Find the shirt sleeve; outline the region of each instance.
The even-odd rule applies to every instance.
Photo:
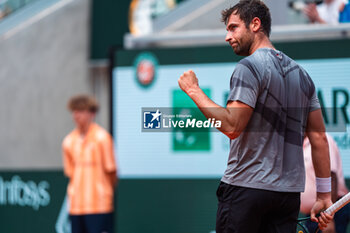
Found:
[[[62,148],[63,156],[63,160],[64,174],[68,177],[70,178],[72,176],[74,167],[73,159],[71,155],[67,146],[65,143],[63,143]]]
[[[116,165],[114,153],[113,139],[112,138],[109,134],[107,134],[103,141],[99,142],[101,143],[103,158],[103,163],[104,169],[108,172],[112,172],[116,171]]]
[[[317,93],[316,88],[313,81],[307,72],[302,68],[301,68],[300,72],[301,78],[300,83],[301,81],[301,85],[300,85],[302,90],[309,100],[309,106],[310,112],[314,111],[321,108],[319,100],[317,96]]]
[[[316,90],[314,90],[314,92],[310,100],[310,106],[309,104],[310,110],[310,112],[314,111],[321,108],[319,101],[319,100],[316,94]]]
[[[231,77],[230,84],[230,92],[228,96],[227,103],[231,101],[239,101],[250,106],[250,107],[255,108],[256,103],[258,98],[258,95],[260,91],[260,84],[258,74],[253,65],[246,59],[242,59],[237,65]]]

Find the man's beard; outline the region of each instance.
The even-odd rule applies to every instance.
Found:
[[[252,39],[248,36],[247,35],[244,39],[242,36],[242,39],[233,49],[236,54],[240,56],[249,56],[250,54],[250,50],[252,43]]]

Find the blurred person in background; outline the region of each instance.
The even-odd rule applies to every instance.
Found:
[[[11,13],[11,9],[9,5],[7,0],[0,0],[0,20],[2,19]]]
[[[69,183],[67,191],[69,200],[69,211],[72,229],[72,233],[113,233],[114,190],[117,182],[116,169],[114,154],[112,137],[107,131],[94,122],[94,119],[99,107],[97,102],[93,97],[86,95],[78,95],[69,100],[68,107],[72,114],[76,128],[65,137],[63,141],[63,150],[64,172],[69,179]]]
[[[342,23],[350,23],[350,3],[349,3],[345,5],[343,10],[340,13],[339,22]]]
[[[311,23],[315,23],[326,24],[334,25],[339,24],[339,18],[340,12],[342,12],[343,11],[345,6],[348,2],[348,0],[324,0],[324,2],[318,5],[314,3],[309,4],[304,8],[304,12],[305,14],[309,19]]]
[[[312,161],[311,152],[311,147],[309,139],[305,137],[303,145],[304,159],[306,175],[305,187],[305,191],[301,195],[301,202],[300,211],[304,214],[308,215],[316,199],[316,186],[315,179],[316,181],[315,173]],[[331,136],[327,134],[331,164],[332,190],[332,201],[335,202],[336,201],[349,192],[346,186],[342,167],[342,163],[338,147],[337,147],[336,143]],[[347,226],[349,222],[350,218],[350,205],[346,205],[334,215],[334,222],[328,225],[326,229],[321,232],[325,233],[346,233]],[[312,233],[318,224],[310,222],[306,225]]]

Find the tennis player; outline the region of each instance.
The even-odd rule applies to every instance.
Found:
[[[324,229],[331,220],[333,216],[323,213],[318,217],[314,216],[331,205],[331,187],[329,150],[322,115],[313,82],[305,70],[294,61],[282,52],[275,49],[269,39],[271,28],[271,18],[269,10],[263,2],[258,0],[243,0],[234,6],[222,12],[222,20],[225,24],[227,32],[226,39],[237,55],[247,56],[236,65],[230,80],[230,91],[225,109],[219,106],[206,96],[199,86],[197,77],[193,71],[184,72],[178,80],[180,88],[192,99],[207,118],[214,118],[222,121],[221,131],[230,138],[230,149],[227,168],[217,191],[218,205],[216,228],[216,233],[295,233],[300,203],[300,192],[304,191],[305,176],[302,146],[305,131],[311,143],[313,161],[317,182],[317,199],[311,211],[312,220],[319,223],[320,230]]]

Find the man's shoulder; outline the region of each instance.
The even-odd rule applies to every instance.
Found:
[[[72,130],[70,133],[65,136],[62,142],[62,146],[66,147],[70,145],[71,141],[76,137],[76,130]]]
[[[237,64],[245,65],[243,66],[249,67],[262,68],[262,66],[266,65],[266,61],[267,63],[270,59],[269,58],[269,54],[271,53],[271,49],[266,48],[263,48],[256,50],[254,53],[240,60],[241,61]]]
[[[110,139],[111,137],[110,133],[104,128],[101,126],[95,123],[94,126],[94,135],[97,140],[103,140]]]
[[[255,53],[240,60],[235,68],[235,73],[238,74],[244,75],[247,72],[252,75],[258,80],[260,80],[263,76],[264,67],[261,65],[265,63],[261,55],[257,55],[256,51]]]

